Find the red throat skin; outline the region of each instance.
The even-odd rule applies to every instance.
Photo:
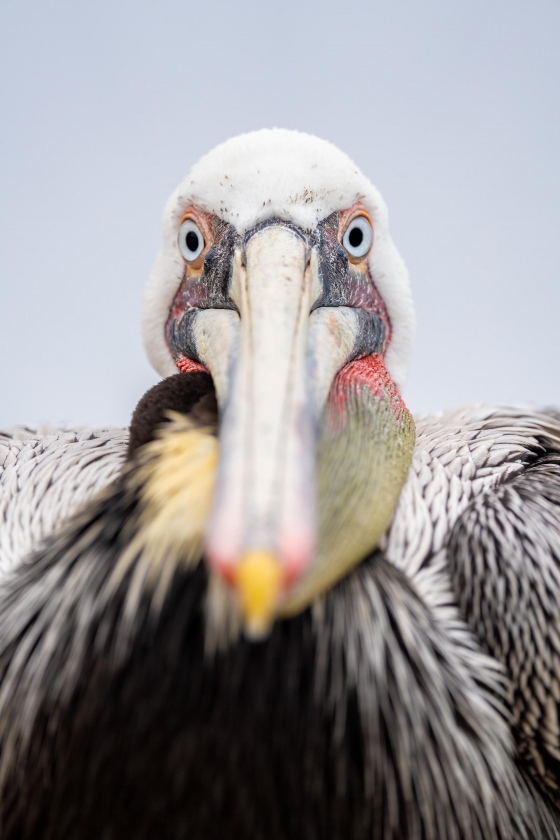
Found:
[[[375,398],[379,400],[383,398],[388,401],[395,420],[400,421],[403,412],[408,411],[385,365],[384,359],[381,354],[373,354],[348,363],[339,372],[335,378],[329,396],[329,406],[337,410],[337,414],[342,415],[346,413],[346,406],[349,390],[355,391],[363,387],[367,388]]]
[[[199,362],[194,361],[185,357],[176,360],[176,366],[178,370],[182,373],[186,373],[199,372],[209,373],[208,368],[203,364]]]

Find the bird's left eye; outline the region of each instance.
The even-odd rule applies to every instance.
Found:
[[[369,251],[373,241],[373,231],[370,223],[365,216],[357,216],[349,224],[344,234],[342,242],[349,255],[354,258],[363,258]]]
[[[198,258],[205,246],[204,238],[200,230],[196,224],[192,219],[186,219],[180,226],[178,234],[178,243],[179,249],[184,259],[188,262],[192,262]]]

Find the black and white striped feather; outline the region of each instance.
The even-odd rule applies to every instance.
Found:
[[[13,452],[42,449],[39,435],[30,444],[8,437],[0,486],[0,549],[1,731],[0,783],[3,791],[3,837],[173,837],[310,838],[560,838],[558,798],[559,601],[558,597],[560,420],[553,412],[477,407],[420,420],[414,461],[390,529],[380,550],[301,617],[277,624],[268,642],[257,646],[241,639],[208,659],[205,638],[205,568],[178,575],[165,603],[155,615],[147,598],[139,599],[134,617],[125,616],[126,582],[108,598],[107,583],[120,543],[109,527],[119,503],[131,511],[135,501],[123,484],[100,499],[23,569],[18,548],[55,530],[68,509],[64,473],[56,473],[56,438],[38,456],[14,457]],[[89,485],[76,504],[98,490],[120,467],[125,437],[121,431],[85,448]],[[82,442],[63,433],[60,453],[79,465]],[[32,499],[36,487],[43,516],[18,516],[18,498]],[[117,743],[131,761],[115,760]],[[82,797],[89,791],[93,799],[85,810]]]

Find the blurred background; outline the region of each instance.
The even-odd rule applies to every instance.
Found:
[[[2,81],[1,103],[0,426],[31,422],[126,425],[136,401],[156,379],[144,356],[138,325],[141,294],[158,247],[161,210],[167,197],[196,159],[217,143],[237,133],[266,126],[297,128],[325,137],[346,151],[381,190],[390,208],[393,236],[409,267],[417,308],[417,347],[405,397],[413,411],[425,412],[475,401],[560,403],[560,0],[425,0],[421,3],[338,0],[227,1],[157,0],[99,0],[95,2],[3,0],[0,9]]]

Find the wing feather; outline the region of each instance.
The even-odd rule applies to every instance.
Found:
[[[510,683],[511,727],[520,757],[528,766],[531,773],[560,806],[560,446],[550,437],[542,441],[544,453],[512,479],[477,496],[453,527],[447,551],[452,579],[460,607],[469,625],[484,649],[505,666]]]
[[[44,426],[40,427],[20,427],[0,433],[0,578],[20,564],[36,545],[55,530],[59,524],[116,477],[125,454],[128,440],[127,429],[62,429]]]

